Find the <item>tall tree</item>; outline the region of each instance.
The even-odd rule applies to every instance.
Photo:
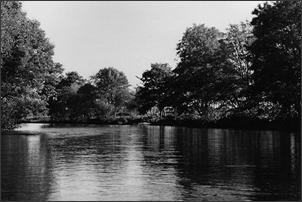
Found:
[[[167,86],[167,79],[172,76],[172,71],[170,67],[167,63],[162,64],[160,63],[153,63],[155,64],[151,64],[151,69],[145,71],[140,79],[142,81],[143,85],[144,86],[139,87],[137,92],[136,95],[136,100],[139,106],[139,111],[140,113],[144,113],[151,109],[151,108],[155,106],[159,108],[160,112],[165,107],[166,103],[164,102],[166,97],[167,89],[165,89]]]
[[[230,60],[234,66],[235,69],[238,73],[241,78],[242,81],[245,82],[246,86],[247,86],[251,83],[250,79],[252,72],[250,68],[251,64],[250,59],[251,55],[249,51],[248,50],[248,46],[253,42],[254,38],[253,34],[252,33],[252,27],[249,22],[242,22],[239,24],[231,24],[227,29],[226,35],[223,41],[229,50],[228,51],[229,55],[228,56],[228,60]]]
[[[257,98],[258,102],[262,101],[277,104],[281,106],[281,111],[280,116],[285,118],[291,116],[300,117],[301,111],[301,102],[300,98],[301,78],[301,1],[297,0],[291,1],[278,1],[271,3],[266,3],[257,7],[252,13],[257,16],[253,18],[251,24],[254,26],[253,33],[256,39],[249,48],[252,54],[252,67],[254,84],[251,89],[255,99]]]
[[[228,99],[227,94],[234,89],[231,85],[234,78],[234,69],[232,64],[228,59],[227,61],[228,54],[222,40],[225,35],[213,27],[209,28],[202,24],[198,25],[195,24],[186,30],[181,40],[177,46],[177,52],[180,58],[180,61],[177,67],[174,71],[177,75],[175,79],[175,85],[177,94],[180,106],[183,110],[196,111],[207,120],[209,117],[209,112],[213,105],[221,104],[223,100]]]
[[[252,74],[250,58],[251,58],[251,54],[248,50],[248,46],[253,42],[254,38],[252,31],[252,27],[249,22],[242,22],[239,24],[232,24],[228,27],[224,37],[221,41],[221,49],[226,55],[225,59],[230,62],[233,68],[233,78],[229,84],[232,90],[228,91],[229,95],[224,99],[225,105],[228,105],[230,109],[229,108],[228,112],[232,111],[233,113],[238,112],[242,112],[246,107],[246,101],[248,97],[247,91],[252,82],[251,77]]]
[[[73,117],[75,117],[75,119],[87,121],[88,120],[96,118],[98,113],[98,107],[96,103],[97,95],[97,88],[93,85],[89,83],[87,83],[82,86],[79,89],[76,96],[73,96],[74,100],[72,100],[74,104],[73,103],[74,108]]]
[[[56,94],[49,99],[49,113],[52,119],[57,121],[64,120],[72,120],[77,119],[81,107],[78,106],[80,101],[78,97],[77,93],[81,86],[84,85],[84,79],[76,72],[67,72],[65,77],[61,78],[61,81],[57,84],[56,89]]]
[[[130,96],[129,91],[129,86],[127,78],[123,72],[119,71],[114,68],[110,67],[108,68],[104,68],[99,70],[99,71],[96,75],[92,76],[92,80],[95,85],[97,88],[98,94],[98,98],[100,102],[104,107],[105,105],[107,109],[111,109],[112,110],[107,110],[107,113],[116,113],[121,110],[125,105],[125,103],[129,100]]]
[[[46,37],[38,22],[27,18],[26,14],[21,9],[21,3],[14,1],[5,1],[1,3],[1,83],[1,129],[8,129],[13,127],[24,118],[29,115],[45,114],[46,110],[48,95],[54,92],[54,85],[56,84],[58,76],[62,71],[61,66],[53,61],[53,46]]]

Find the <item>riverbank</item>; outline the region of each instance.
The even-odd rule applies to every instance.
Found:
[[[66,120],[62,121],[46,120],[36,120],[32,121],[28,120],[24,120],[23,123],[39,123],[62,124],[88,124],[111,125],[133,125],[142,124],[159,125],[176,126],[180,126],[194,128],[217,128],[234,129],[257,130],[272,130],[295,131],[300,131],[301,127],[301,119],[293,119],[269,121],[267,120],[251,118],[244,118],[240,117],[234,118],[225,118],[220,120],[214,121],[206,121],[198,119],[191,119],[169,118],[155,118],[143,116],[138,117],[124,117],[101,119],[94,119],[83,121],[76,121]]]
[[[121,117],[113,118],[115,117],[101,119],[97,119],[81,120],[53,120],[49,119],[29,120],[23,120],[22,123],[41,123],[60,124],[90,124],[109,125],[135,125],[141,123],[146,122],[150,123],[150,119],[147,117],[140,116],[138,117]]]
[[[218,128],[233,129],[256,130],[271,130],[294,131],[301,131],[301,120],[297,119],[287,120],[279,120],[271,121],[258,119],[244,118],[233,118],[227,119],[228,118],[215,121],[211,121],[207,122],[202,120],[181,119],[164,119],[152,122],[150,123],[153,125],[164,125],[179,126],[203,128]]]

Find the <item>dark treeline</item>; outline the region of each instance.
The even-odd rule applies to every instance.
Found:
[[[134,111],[133,98],[134,100],[134,93],[129,90],[129,85],[126,77],[124,73],[110,67],[111,68],[106,68],[100,69],[98,73],[91,77],[90,81],[86,81],[79,75],[75,72],[68,72],[61,80],[56,87],[57,94],[49,98],[49,114],[53,122],[63,122],[67,121],[76,122],[81,122],[107,120],[118,115],[122,115],[129,114]]]
[[[176,49],[179,61],[174,69],[167,64],[153,63],[150,70],[146,70],[140,77],[142,85],[131,92],[126,76],[115,68],[101,68],[96,75],[92,75],[88,80],[83,79],[77,72],[68,72],[64,75],[62,65],[53,61],[53,46],[46,37],[38,22],[28,19],[22,10],[20,2],[1,2],[1,129],[8,129],[14,128],[19,123],[32,117],[42,117],[49,116],[52,122],[75,122],[112,123],[122,117],[123,122],[132,122],[147,121],[158,124],[169,124],[223,127],[227,126],[232,127],[254,124],[256,128],[272,123],[277,126],[299,128],[301,112],[300,88],[301,74],[301,1],[279,1],[260,5],[253,10],[254,17],[251,22],[230,25],[225,33],[220,31],[214,27],[208,27],[204,24],[194,25],[186,29]]]

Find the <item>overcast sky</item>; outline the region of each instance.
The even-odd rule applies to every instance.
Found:
[[[150,63],[169,63],[173,69],[177,62],[176,45],[181,38],[185,30],[194,23],[209,26],[214,26],[223,32],[229,24],[252,19],[253,15],[251,13],[261,1],[208,1],[174,2],[170,1],[160,2],[149,2],[130,1],[132,2],[78,1],[74,2],[70,1],[63,2],[57,1],[28,1],[23,3],[23,9],[31,19],[37,19],[41,24],[42,29],[45,30],[47,36],[55,46],[55,61],[62,63],[65,71],[76,71],[85,78],[95,74],[100,68],[112,66],[125,73],[131,85],[134,87],[140,82],[135,76],[141,76],[144,70],[150,69]]]

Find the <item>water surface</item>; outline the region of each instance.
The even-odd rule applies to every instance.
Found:
[[[299,134],[289,132],[267,131],[252,131],[217,129],[191,129],[183,127],[155,126],[124,126],[64,125],[50,126],[46,124],[25,124],[16,131],[16,135],[2,135],[1,156],[1,172],[2,200],[149,200],[272,200],[300,200],[301,193],[300,174],[300,139]]]

